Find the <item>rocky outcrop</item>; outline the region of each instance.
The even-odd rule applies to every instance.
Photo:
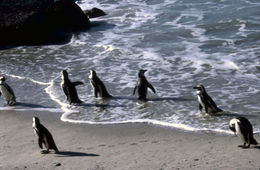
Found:
[[[86,30],[90,27],[90,22],[88,16],[84,14],[80,7],[72,0],[0,0],[0,46],[11,45],[24,45],[45,44],[66,41],[69,36],[71,32]]]
[[[105,12],[98,8],[93,8],[90,10],[86,10],[85,13],[89,18],[94,18],[107,15]]]

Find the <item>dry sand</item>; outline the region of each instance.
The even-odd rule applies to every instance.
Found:
[[[102,170],[151,170],[194,169],[260,169],[260,147],[252,147],[249,149],[244,149],[237,147],[241,142],[239,138],[234,136],[206,133],[199,133],[183,132],[172,128],[158,127],[147,124],[96,125],[91,125],[64,123],[59,120],[60,114],[47,112],[41,112],[37,114],[33,112],[4,111],[0,111],[0,169],[45,169]],[[52,134],[61,153],[57,154],[52,153],[48,154],[41,154],[37,142],[37,138],[31,126],[32,116],[38,116],[42,124],[46,126]],[[258,133],[255,137],[257,141],[260,141],[260,136]]]

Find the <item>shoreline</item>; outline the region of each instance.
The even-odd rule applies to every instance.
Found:
[[[60,120],[61,113],[56,113],[44,111],[39,111],[35,114],[36,111],[18,111],[12,110],[4,111],[0,110],[0,140],[1,144],[0,153],[0,169],[87,169],[91,170],[108,169],[116,169],[120,170],[125,169],[192,169],[260,169],[260,147],[252,145],[250,149],[242,149],[236,146],[243,144],[238,137],[222,134],[184,131],[168,127],[163,127],[145,123],[133,123],[110,125],[97,125],[66,123]],[[41,154],[38,146],[37,139],[31,126],[32,116],[38,116],[42,124],[50,130],[60,151],[60,154]],[[260,135],[256,133],[255,138],[260,143]]]

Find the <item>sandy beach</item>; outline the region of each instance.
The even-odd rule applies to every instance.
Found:
[[[252,146],[249,150],[236,147],[242,143],[238,137],[226,135],[207,133],[206,132],[200,133],[183,132],[172,128],[158,127],[147,124],[96,125],[75,124],[60,122],[60,113],[42,112],[35,113],[35,111],[26,112],[20,111],[0,111],[0,169],[63,169],[110,170],[130,170],[135,169],[146,170],[195,169],[260,169],[260,148]],[[32,116],[38,116],[43,124],[49,129],[53,136],[60,151],[60,154],[41,154],[37,142],[37,138],[31,126]],[[258,133],[255,137],[257,141],[260,141],[260,136]]]

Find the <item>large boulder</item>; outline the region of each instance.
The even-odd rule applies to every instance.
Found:
[[[93,8],[89,10],[84,11],[86,15],[90,18],[94,18],[107,15],[104,11],[98,8],[94,8],[96,7]]]
[[[84,30],[90,27],[90,22],[88,16],[84,14],[80,7],[72,0],[0,0],[0,46],[11,45],[24,45],[53,43],[63,41],[67,39],[71,32],[80,31]]]

